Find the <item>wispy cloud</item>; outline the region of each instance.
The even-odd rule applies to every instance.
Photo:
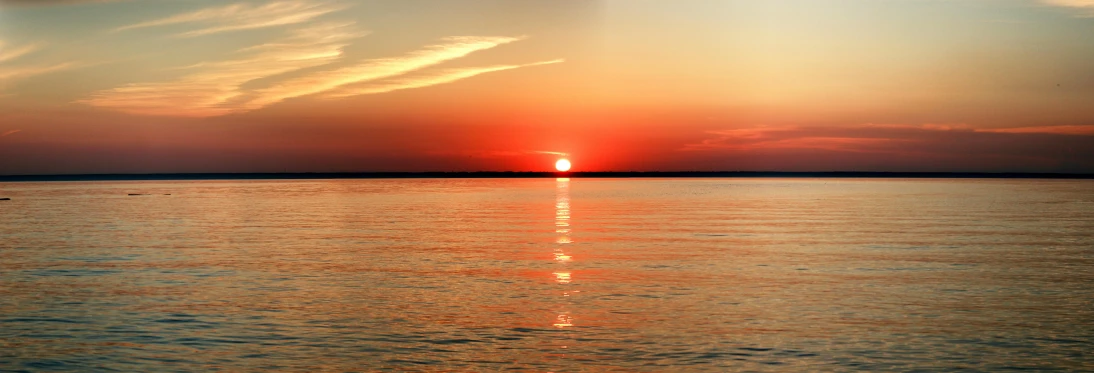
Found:
[[[343,8],[340,4],[328,1],[280,0],[263,4],[241,3],[209,8],[117,28],[122,31],[181,24],[201,24],[202,28],[177,35],[194,36],[254,28],[299,24],[289,37],[239,49],[226,60],[206,62],[170,69],[183,75],[171,81],[138,83],[94,93],[79,102],[134,114],[205,117],[252,111],[293,98],[316,95],[332,98],[381,93],[450,83],[487,73],[562,62],[555,60],[524,64],[510,64],[429,71],[431,67],[481,51],[518,41],[525,37],[491,36],[457,36],[442,38],[439,43],[425,46],[399,56],[353,61],[345,60],[343,51],[350,41],[365,34],[352,28],[352,24],[319,24],[318,17]]]
[[[0,137],[4,137],[17,133],[22,131],[20,129],[16,129],[14,130],[10,130],[0,133]]]
[[[311,26],[292,32],[286,37],[275,42],[241,50],[239,58],[222,61],[202,63],[184,68],[193,71],[173,81],[135,84],[94,93],[82,103],[134,114],[203,117],[222,115],[240,111],[239,107],[231,105],[231,101],[240,98],[245,92],[241,86],[249,82],[307,68],[325,65],[341,57],[343,48],[353,39],[367,35],[350,23],[331,23]]]
[[[682,151],[751,152],[814,150],[850,153],[898,154],[937,154],[960,153],[994,154],[1002,156],[1019,156],[1024,154],[1016,148],[1036,148],[1036,152],[1045,153],[1053,148],[1047,145],[1056,142],[1063,145],[1089,142],[1094,134],[1094,125],[1078,126],[1053,126],[1000,129],[976,129],[963,125],[889,125],[868,124],[860,125],[809,127],[794,126],[749,128],[713,131],[708,131],[711,137],[698,143],[687,144]],[[1021,136],[1021,141],[1015,142],[1016,136]]]
[[[747,151],[763,149],[812,149],[856,152],[883,149],[886,142],[899,141],[899,137],[879,136],[877,131],[870,131],[866,129],[889,128],[885,126],[874,126],[868,125],[831,128],[817,128],[790,126],[784,127],[767,127],[708,131],[713,137],[694,144],[687,144],[683,150],[693,151],[714,150]]]
[[[258,89],[243,89],[246,83],[303,69],[327,65],[340,59],[349,40],[364,35],[350,29],[351,24],[332,25],[328,24],[298,30],[287,39],[245,48],[237,52],[247,57],[217,62],[208,62],[181,68],[195,71],[172,81],[153,83],[140,83],[94,93],[81,103],[135,114],[203,117],[216,116],[255,110],[287,99],[321,93],[349,86],[354,87],[341,92],[340,96],[385,92],[447,83],[485,73],[522,67],[562,62],[558,60],[522,65],[507,65],[479,68],[451,69],[415,77],[384,82],[383,79],[395,77],[465,56],[471,53],[522,39],[513,37],[446,37],[443,43],[424,47],[400,57],[367,60],[347,66],[292,78]],[[373,86],[351,86],[372,81],[381,81]]]
[[[1069,126],[1051,126],[1029,127],[998,129],[988,129],[978,130],[981,132],[1009,133],[1025,133],[1048,134],[1084,135],[1094,135],[1094,125],[1071,125]]]
[[[36,44],[32,44],[19,46],[13,46],[9,47],[4,41],[0,40],[0,64],[9,61],[14,60],[38,50],[40,46]]]
[[[486,37],[465,36],[445,38],[443,43],[428,46],[403,56],[369,60],[346,67],[317,73],[282,82],[256,92],[257,97],[243,106],[248,109],[253,110],[292,98],[316,94],[350,85],[394,77],[452,60],[464,57],[474,52],[492,48],[523,39],[516,37]]]
[[[454,82],[491,72],[510,70],[525,67],[553,64],[565,62],[561,59],[526,64],[454,69],[447,69],[431,73],[383,81],[362,86],[353,86],[339,89],[325,95],[326,97],[337,98],[390,92],[400,90],[425,87]]]
[[[1053,6],[1073,8],[1081,11],[1081,14],[1086,17],[1094,17],[1094,0],[1040,0],[1042,3]]]
[[[36,6],[67,5],[79,4],[96,3],[118,2],[123,1],[129,1],[127,0],[0,0],[0,6],[23,6],[27,7]]]
[[[1062,172],[1084,172],[1094,166],[1094,147],[1089,146],[1094,139],[1094,125],[1029,127],[1012,129],[978,129],[963,125],[866,125],[765,127],[710,131],[706,140],[688,145],[680,149],[691,153],[689,157],[707,158],[719,163],[731,159],[740,167],[766,169],[841,170],[864,169],[881,170],[943,170],[956,171],[979,170],[1050,170]]]
[[[0,40],[0,88],[3,88],[6,82],[24,79],[35,76],[73,68],[79,65],[71,62],[56,63],[41,65],[27,65],[13,66],[10,62],[16,62],[23,57],[35,52],[42,48],[43,44],[29,44],[9,47],[4,41]]]
[[[524,157],[536,154],[541,154],[568,157],[569,153],[556,152],[550,151],[516,150],[491,150],[475,149],[473,150],[438,150],[430,151],[429,154],[443,156],[473,157],[474,158],[495,158]]]
[[[69,69],[78,66],[74,63],[61,63],[45,66],[23,67],[15,67],[11,68],[5,67],[0,67],[0,84],[6,80],[13,80],[22,79],[38,75],[60,71]]]
[[[203,24],[202,28],[177,34],[181,37],[192,37],[226,32],[264,28],[304,23],[319,17],[345,8],[345,6],[328,2],[319,2],[296,0],[270,2],[262,5],[239,3],[224,6],[208,8],[150,21],[120,27],[114,30],[118,32],[153,27],[194,23]]]

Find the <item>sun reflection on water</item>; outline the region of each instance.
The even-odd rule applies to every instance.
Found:
[[[572,260],[572,257],[561,252],[556,252],[555,255],[555,260],[559,262],[567,262]]]
[[[564,328],[573,326],[573,319],[570,315],[566,314],[561,314],[557,316],[555,323],[552,325],[557,328]]]
[[[571,211],[569,187],[571,181],[567,178],[557,178],[556,183],[556,201],[555,205],[556,213],[555,223],[557,236],[555,241],[554,256],[557,265],[567,266],[574,258],[563,250],[566,246],[573,243],[571,224]],[[552,325],[557,328],[565,328],[574,326],[569,310],[559,310],[558,315]],[[571,272],[564,269],[553,272],[556,283],[560,285],[570,285],[573,280]],[[563,291],[563,297],[568,299],[572,291]]]

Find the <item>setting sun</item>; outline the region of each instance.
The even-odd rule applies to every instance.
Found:
[[[564,172],[569,171],[571,168],[571,162],[566,159],[561,159],[556,162],[555,166],[557,171]]]

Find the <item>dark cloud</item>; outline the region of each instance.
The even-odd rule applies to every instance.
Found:
[[[804,170],[949,171],[985,171],[1094,172],[1094,126],[1067,126],[1032,128],[993,130],[940,126],[865,125],[861,126],[783,127],[711,131],[711,138],[688,145],[682,150],[706,154],[694,158],[737,160],[743,156],[763,158],[763,168]]]

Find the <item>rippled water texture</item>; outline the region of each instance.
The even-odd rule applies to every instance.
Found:
[[[862,371],[911,370],[1094,369],[1094,183],[1087,181],[674,179],[668,180],[531,179],[527,180],[403,180],[0,183],[0,227],[0,370],[241,371],[527,371],[532,372],[797,370]]]

